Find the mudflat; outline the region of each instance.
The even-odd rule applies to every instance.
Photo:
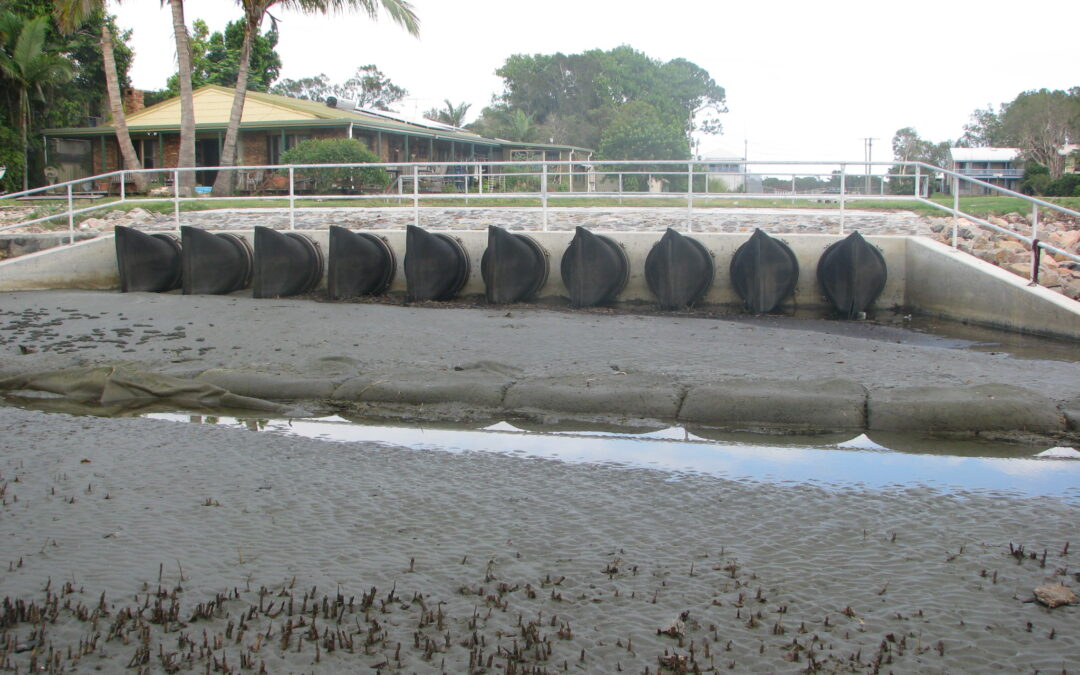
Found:
[[[0,407],[0,594],[4,668],[195,670],[249,669],[253,672],[696,672],[1062,671],[1080,660],[1080,607],[1050,608],[1033,600],[1035,587],[1080,584],[1072,561],[1080,547],[1080,499],[939,491],[915,484],[877,490],[849,485],[788,485],[490,454],[426,452],[367,442],[330,442],[151,419],[84,417]],[[893,418],[964,427],[946,416],[963,405],[999,417],[1034,399],[1060,428],[1039,432],[1065,439],[1080,372],[1075,361],[1028,359],[956,348],[955,341],[883,325],[770,318],[724,319],[501,307],[406,306],[50,290],[0,295],[1,376],[10,380],[53,371],[97,372],[163,375],[175,382],[213,385],[240,399],[343,407],[360,414],[370,405],[451,417],[514,411],[539,419],[582,416],[633,420],[698,417],[723,426],[872,427],[875,399]]]

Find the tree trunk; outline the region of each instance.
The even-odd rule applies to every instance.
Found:
[[[177,168],[189,168],[195,166],[195,118],[194,113],[191,74],[191,58],[189,38],[184,19],[183,0],[169,0],[172,12],[173,26],[178,62],[178,74],[181,109],[180,140]],[[182,196],[192,196],[196,176],[193,171],[180,172],[179,188]]]
[[[125,169],[134,170],[143,168],[137,156],[128,131],[118,79],[113,49],[112,35],[106,19],[102,24],[101,37],[101,45],[109,104],[117,140]],[[136,192],[142,193],[146,192],[147,176],[142,173],[132,173],[132,177]],[[108,170],[102,157],[102,171]]]
[[[245,21],[244,38],[238,64],[238,75],[230,117],[225,136],[219,166],[236,166],[239,129],[246,99],[246,91],[250,68],[250,59],[253,41],[258,29],[259,20],[254,20],[250,17]],[[236,171],[219,171],[213,187],[213,194],[225,196],[232,194],[237,175]]]

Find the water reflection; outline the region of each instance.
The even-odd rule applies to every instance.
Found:
[[[1048,449],[970,441],[930,441],[890,434],[804,437],[757,437],[755,442],[707,438],[680,426],[634,432],[590,428],[575,430],[529,429],[504,421],[478,428],[437,428],[422,426],[362,424],[337,416],[299,420],[286,420],[204,417],[201,421],[294,436],[341,442],[378,442],[420,450],[452,452],[485,452],[653,469],[680,474],[697,474],[780,483],[810,483],[825,486],[863,486],[871,488],[923,485],[950,491],[996,491],[1033,496],[1058,496],[1080,504],[1080,462],[1062,458],[1080,453],[1073,449],[1059,449],[1041,458],[1036,456]],[[150,414],[155,419],[199,422],[200,417],[174,414]]]

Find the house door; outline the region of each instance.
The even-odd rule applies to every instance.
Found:
[[[196,156],[196,166],[201,167],[217,167],[220,163],[220,155],[218,142],[218,138],[208,138],[206,139],[197,139],[195,144]],[[217,171],[207,171],[196,171],[196,180],[198,185],[209,186],[213,185],[217,175]]]

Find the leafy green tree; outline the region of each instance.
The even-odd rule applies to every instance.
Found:
[[[339,99],[356,102],[360,107],[382,110],[390,110],[392,106],[407,95],[407,90],[394,84],[373,63],[357,68],[353,76],[342,83],[331,83],[326,75],[322,73],[316,76],[297,79],[284,79],[270,89],[270,93],[306,100],[323,101],[332,96]]]
[[[951,142],[947,141],[936,143],[921,138],[913,127],[905,127],[896,132],[892,140],[894,159],[899,162],[921,162],[944,168],[949,163]],[[898,164],[890,168],[889,174],[895,177],[889,179],[889,191],[893,194],[912,194],[916,189],[913,178],[899,178],[894,176],[916,175],[916,168],[908,165]],[[923,170],[918,172],[925,177],[926,184],[932,185],[937,173]]]
[[[1001,127],[1007,137],[1015,139],[1025,158],[1047,167],[1052,178],[1060,178],[1064,170],[1065,158],[1060,152],[1064,145],[1080,137],[1080,96],[1067,91],[1042,89],[1024,92],[1008,105],[1001,119]]]
[[[244,37],[239,59],[239,66],[230,118],[224,139],[220,161],[220,166],[234,166],[236,162],[237,141],[247,89],[253,41],[264,18],[271,9],[277,6],[297,8],[305,12],[326,14],[345,9],[356,9],[364,11],[372,19],[377,18],[379,6],[397,23],[416,36],[419,31],[419,22],[410,4],[405,0],[237,0],[244,14]],[[232,194],[234,176],[230,172],[220,171],[215,181],[214,190],[220,194]]]
[[[1007,103],[1000,105],[996,113],[989,103],[985,109],[978,109],[971,114],[969,123],[964,125],[964,134],[957,143],[958,147],[1011,147],[1015,145],[1015,141],[1007,135],[1003,127],[1003,118],[1008,107]]]
[[[318,139],[301,142],[282,154],[281,161],[288,164],[346,164],[377,163],[381,160],[360,141],[355,139]],[[313,180],[313,189],[320,194],[326,194],[333,190],[341,190],[375,188],[384,188],[390,181],[389,174],[381,167],[333,169],[325,168],[304,170],[301,177]]]
[[[408,94],[407,90],[394,84],[373,64],[369,64],[357,68],[353,76],[340,85],[332,86],[332,94],[340,99],[354,101],[360,107],[378,110],[390,110],[392,106],[401,100]]]
[[[510,141],[521,142],[529,142],[535,140],[538,132],[532,115],[527,113],[520,109],[505,111],[500,116],[503,130],[500,136]]]
[[[211,33],[205,21],[197,19],[193,22],[191,38],[192,60],[192,86],[196,88],[208,84],[230,87],[236,86],[239,68],[239,59],[244,38],[242,21],[238,20],[227,24],[224,33],[218,31]],[[252,45],[250,73],[248,83],[248,91],[268,91],[280,72],[281,60],[275,49],[278,41],[277,22],[272,22],[271,29],[254,37]],[[168,79],[165,95],[172,98],[178,94],[178,74],[174,74]]]
[[[598,158],[603,159],[645,160],[650,159],[671,160],[690,158],[689,144],[680,121],[662,113],[651,104],[643,101],[633,101],[621,107],[610,124],[605,129],[599,143]]]
[[[332,86],[324,73],[313,77],[301,78],[296,80],[285,78],[270,88],[270,93],[298,99],[318,101],[324,101],[332,92]]]
[[[28,165],[29,144],[28,133],[32,111],[32,100],[45,102],[47,90],[72,80],[75,73],[71,62],[62,56],[45,50],[50,20],[48,16],[40,16],[25,22],[15,35],[11,22],[5,21],[6,39],[0,52],[0,73],[15,91],[17,100],[17,124],[23,156],[23,168]],[[28,189],[28,172],[24,170],[22,174],[22,189]]]
[[[496,73],[504,80],[504,91],[470,128],[485,134],[500,130],[502,116],[517,109],[532,116],[538,128],[538,136],[573,145],[597,148],[605,130],[623,106],[635,101],[645,102],[677,124],[687,138],[695,131],[718,133],[720,129],[716,116],[724,110],[725,93],[703,69],[684,59],[660,62],[626,45],[608,51],[592,50],[580,54],[512,55]]]

